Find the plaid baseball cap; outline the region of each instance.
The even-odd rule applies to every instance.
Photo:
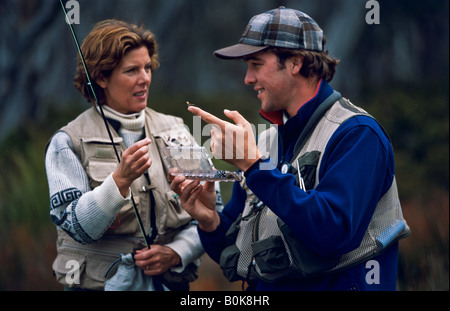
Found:
[[[248,55],[261,51],[269,47],[276,47],[317,51],[323,51],[322,38],[323,40],[323,31],[319,26],[311,17],[304,13],[297,10],[286,8],[282,6],[280,7],[252,17],[243,34],[238,44],[220,49],[214,52],[217,57],[225,59],[241,58]]]

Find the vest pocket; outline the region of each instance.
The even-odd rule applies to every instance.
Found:
[[[88,174],[91,188],[93,189],[101,184],[118,166],[118,162],[115,154],[114,147],[109,140],[101,138],[92,138],[88,139],[82,139],[81,146],[81,158],[83,162],[82,164]],[[122,149],[120,143],[122,142],[122,138],[114,138],[116,148],[121,155]]]
[[[105,273],[115,260],[120,257],[120,253],[128,253],[135,249],[135,244],[127,241],[105,240],[100,240],[99,242],[90,244],[81,244],[73,240],[69,237],[58,237],[57,244],[58,255],[52,265],[57,281],[68,287],[78,287],[86,289],[99,290],[104,290]]]
[[[222,251],[220,259],[220,266],[222,269],[224,276],[231,282],[236,281],[242,279],[237,272],[237,267],[240,254],[240,251],[237,246],[234,244],[227,247]]]
[[[242,278],[237,272],[239,258],[241,253],[239,249],[235,243],[240,229],[239,225],[242,218],[242,213],[240,213],[237,219],[233,223],[230,227],[225,236],[227,246],[222,252],[220,258],[220,266],[222,270],[225,277],[231,282],[238,280]]]
[[[257,268],[262,273],[275,273],[288,268],[290,264],[289,257],[285,249],[284,244],[280,236],[271,236],[267,238],[259,241],[252,244],[252,248]]]
[[[294,233],[282,220],[278,218],[277,221],[279,227],[285,239],[287,245],[292,255],[292,259],[301,276],[308,277],[320,274],[330,269],[335,266],[339,262],[339,258],[330,258],[324,257],[318,254],[311,249],[298,238]]]
[[[166,228],[178,228],[188,223],[192,220],[191,216],[185,211],[174,197],[175,193],[172,190],[165,193],[165,198],[168,203],[164,213],[166,213],[165,218],[165,222],[164,224]]]
[[[73,254],[58,254],[58,255],[53,263],[52,268],[58,282],[70,288],[79,287],[81,282],[81,277],[84,273],[86,268],[86,257],[81,254],[71,253]]]
[[[315,188],[316,180],[317,167],[319,162],[321,153],[318,151],[311,151],[304,154],[298,158],[297,162],[297,166],[299,169],[301,175],[305,184],[306,189],[309,190]]]
[[[92,189],[97,187],[102,184],[109,175],[114,172],[118,165],[117,161],[112,160],[108,160],[104,159],[100,160],[95,159],[91,159],[88,164],[86,168],[86,172],[90,177],[90,185]]]

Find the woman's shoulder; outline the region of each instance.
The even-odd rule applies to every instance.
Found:
[[[169,120],[176,121],[176,123],[184,123],[183,119],[180,117],[179,117],[172,115],[159,112],[151,108],[147,107],[146,109],[146,113],[152,120],[154,119],[156,120],[161,119],[165,121]]]

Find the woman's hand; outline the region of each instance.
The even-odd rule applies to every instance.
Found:
[[[138,178],[146,171],[151,167],[152,161],[149,154],[149,149],[148,145],[152,142],[149,138],[145,138],[137,142],[125,150],[122,155],[121,161],[117,168],[113,174],[113,178],[122,196],[125,197],[127,194],[130,186],[133,181]]]
[[[178,265],[181,263],[181,259],[179,255],[173,250],[169,246],[159,245],[155,244],[150,246],[150,249],[137,250],[134,257],[136,265],[142,269],[146,275],[152,276],[159,275],[165,273],[169,269]]]

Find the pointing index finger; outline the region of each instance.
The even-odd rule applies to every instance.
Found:
[[[215,124],[219,126],[220,128],[224,129],[227,122],[217,117],[212,114],[205,111],[197,107],[193,106],[189,106],[187,111],[189,111],[195,115],[200,117],[201,119],[209,124]]]

